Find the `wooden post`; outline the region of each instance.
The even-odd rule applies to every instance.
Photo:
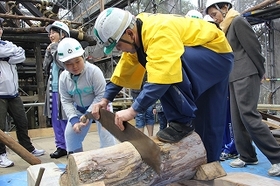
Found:
[[[104,0],[100,0],[100,11],[101,13],[104,9]]]
[[[36,68],[36,77],[37,83],[38,101],[40,102],[44,102],[45,98],[45,94],[44,81],[43,75],[42,62],[41,47],[39,42],[36,42],[35,45],[35,50]],[[43,115],[43,107],[39,106],[38,109],[38,114],[39,128],[46,128],[46,120],[44,116]]]
[[[41,162],[42,161],[33,155],[28,151],[12,138],[6,134],[1,130],[0,131],[0,141],[7,146],[21,157],[27,162],[32,165],[40,164]]]

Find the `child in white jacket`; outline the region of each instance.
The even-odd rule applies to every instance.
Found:
[[[82,143],[93,121],[91,119],[86,123],[80,122],[80,117],[84,114],[91,111],[92,105],[100,101],[104,93],[106,82],[102,72],[98,67],[86,61],[83,56],[84,51],[80,43],[76,40],[72,38],[65,38],[58,44],[58,59],[65,64],[65,70],[61,74],[59,78],[59,91],[60,93],[62,106],[66,114],[68,121],[65,132],[66,147],[68,152],[79,152],[83,151]],[[116,144],[115,138],[105,129],[101,125],[97,120],[96,122],[100,139],[100,147],[107,147]]]

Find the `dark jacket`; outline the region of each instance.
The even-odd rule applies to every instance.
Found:
[[[233,19],[231,24],[228,29],[226,36],[233,50],[234,54],[234,66],[232,72],[231,72],[229,81],[232,82],[254,74],[258,74],[261,79],[265,72],[264,64],[265,60],[261,53],[261,46],[257,38],[255,33],[252,29],[250,24],[241,16],[238,16]],[[236,36],[238,39],[237,41]]]

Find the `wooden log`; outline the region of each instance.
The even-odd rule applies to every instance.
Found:
[[[199,167],[193,179],[197,180],[208,181],[213,180],[220,177],[225,176],[226,176],[226,172],[225,171],[221,165],[220,162],[216,161],[217,162],[213,162],[199,166]]]
[[[53,22],[57,20],[43,17],[39,17],[25,16],[16,15],[6,14],[0,13],[0,17],[5,18],[11,19],[15,19],[18,20],[16,19],[28,20],[41,21],[53,23]],[[83,24],[79,22],[71,22],[71,24],[75,24],[80,26]]]
[[[69,155],[67,169],[68,185],[73,186],[93,183],[98,182],[103,182],[107,185],[113,186],[120,185],[146,186],[151,185],[164,185],[184,179],[191,179],[195,174],[199,166],[206,163],[206,152],[203,144],[198,134],[194,132],[194,133],[178,142],[173,144],[160,142],[155,137],[151,138],[159,145],[161,153],[161,174],[159,175],[149,166],[143,162],[140,155],[131,143],[127,142],[124,142],[111,147],[73,154]]]
[[[252,7],[247,9],[240,14],[242,14],[256,10],[262,9],[263,8],[278,1],[279,0],[266,0]]]
[[[23,147],[16,141],[11,137],[6,134],[1,130],[0,131],[0,141],[7,146],[16,153],[23,159],[27,162],[32,165],[40,164],[41,162],[42,161],[33,155]]]

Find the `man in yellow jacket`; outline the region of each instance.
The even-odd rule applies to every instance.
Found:
[[[233,63],[233,56],[231,48],[227,41],[223,32],[216,28],[216,26],[203,20],[189,18],[178,15],[142,13],[135,17],[127,11],[116,8],[108,8],[101,12],[95,23],[94,30],[94,34],[99,45],[104,46],[104,53],[109,54],[115,46],[118,51],[123,51],[122,56],[116,67],[109,83],[107,84],[105,93],[102,100],[93,107],[92,113],[98,120],[100,108],[105,108],[108,103],[113,100],[119,91],[124,87],[136,89],[140,88],[145,72],[147,72],[147,82],[131,107],[117,112],[115,118],[115,124],[122,130],[124,130],[123,121],[127,121],[133,119],[137,113],[143,112],[150,106],[160,99],[168,121],[170,126],[156,133],[160,141],[175,143],[190,134],[195,130],[201,137],[207,152],[208,162],[217,161],[219,158],[223,141],[223,135],[226,116],[226,103],[227,97],[228,79]]]

